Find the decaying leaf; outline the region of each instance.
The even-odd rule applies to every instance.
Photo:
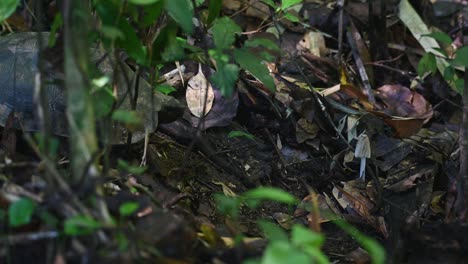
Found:
[[[207,80],[202,71],[201,64],[199,64],[199,69],[198,74],[193,77],[189,80],[186,92],[186,99],[188,107],[190,111],[194,116],[199,117],[203,116],[203,110],[206,116],[210,111],[213,105],[214,98],[214,94],[213,89],[211,85]]]
[[[369,199],[362,195],[360,190],[356,188],[350,185],[352,184],[346,183],[343,188],[335,186],[332,191],[334,197],[343,209],[349,214],[356,214],[361,217],[364,221],[368,223],[374,228],[380,232],[384,237],[388,237],[389,235],[385,222],[383,218],[372,215],[370,211],[374,206],[372,202]]]

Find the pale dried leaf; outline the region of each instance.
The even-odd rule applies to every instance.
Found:
[[[212,109],[214,98],[214,94],[213,89],[210,83],[208,82],[201,69],[201,65],[199,65],[199,72],[193,77],[189,80],[188,85],[186,92],[186,99],[188,107],[190,111],[193,115],[200,118],[203,114],[204,106],[205,108],[204,116]],[[206,100],[206,107],[205,104],[205,98]]]

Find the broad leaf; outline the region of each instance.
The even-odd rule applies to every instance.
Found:
[[[73,217],[66,220],[65,219],[64,228],[64,233],[67,235],[73,236],[80,235],[85,235],[93,233],[95,230],[101,227],[100,223],[93,219],[87,216],[78,215],[78,216]]]
[[[239,68],[237,65],[233,64],[229,64],[225,65],[211,76],[211,80],[212,82],[215,86],[216,87],[220,89],[221,93],[224,97],[231,97],[233,93],[235,85],[237,81],[239,72]]]
[[[313,263],[311,257],[306,254],[298,249],[292,246],[289,242],[280,240],[278,241],[274,241],[269,244],[264,253],[261,263],[264,264],[282,264],[286,263],[303,264],[308,264]]]
[[[436,70],[437,72],[437,67],[436,60],[434,54],[430,53],[426,53],[421,59],[419,62],[417,72],[418,70],[418,75],[422,77],[422,76],[428,72],[429,72],[432,74],[434,74]]]
[[[259,203],[254,202],[256,201],[267,200],[279,202],[287,204],[296,204],[297,200],[294,196],[282,190],[277,188],[267,187],[259,187],[252,190],[245,192],[242,196],[245,200],[245,202],[254,207]],[[249,203],[252,199],[253,203]]]
[[[275,91],[275,85],[272,77],[270,76],[269,71],[266,66],[262,62],[262,60],[251,53],[242,49],[238,49],[234,51],[234,57],[237,63],[244,69],[248,71],[262,82],[266,87],[272,91]]]
[[[263,220],[259,220],[258,223],[262,230],[264,234],[265,238],[266,238],[271,241],[276,241],[280,240],[284,241],[288,241],[288,236],[286,232],[280,227],[276,224],[274,224],[268,221]]]
[[[16,227],[27,224],[31,221],[31,219],[35,206],[35,204],[30,199],[26,198],[21,198],[21,199],[13,203],[8,209],[9,223],[12,227]]]
[[[215,19],[217,18],[222,7],[222,0],[209,0],[208,12],[208,16],[206,24],[208,25],[206,26],[210,26]]]
[[[325,241],[325,238],[323,234],[316,233],[305,227],[300,225],[294,225],[292,229],[292,241],[296,246],[309,247],[314,247],[318,248],[322,246]]]
[[[452,65],[457,66],[468,67],[468,46],[464,46],[456,51],[456,56],[454,60],[452,61]]]
[[[443,32],[433,32],[429,34],[421,35],[424,37],[429,37],[433,38],[438,41],[445,44],[450,45],[452,42],[452,40],[450,36]]]
[[[223,51],[221,50],[228,49],[232,45],[235,40],[235,33],[241,32],[241,28],[232,20],[226,16],[216,20],[212,28],[213,34],[213,38],[217,49]]]
[[[282,0],[282,2],[281,9],[284,10],[288,9],[288,8],[293,6],[302,2],[302,0]]]
[[[15,11],[20,1],[18,0],[2,0],[2,2],[0,5],[0,23],[9,18],[11,14]]]
[[[138,115],[136,111],[119,110],[115,110],[112,115],[112,119],[123,123],[129,125],[137,125],[141,124],[141,119]]]
[[[128,216],[132,214],[139,208],[139,204],[135,202],[124,202],[119,208],[119,212],[121,216]]]
[[[194,15],[194,12],[191,0],[166,0],[166,9],[168,13],[182,28],[187,34],[193,34],[193,26],[192,19]]]
[[[173,87],[167,84],[160,84],[162,85],[157,85],[155,88],[155,90],[167,95],[177,90]]]

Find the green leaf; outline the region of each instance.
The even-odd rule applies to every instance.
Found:
[[[221,194],[214,194],[214,202],[215,200],[217,206],[217,210],[222,214],[225,215],[230,216],[235,219],[238,217],[241,204],[241,201],[237,198],[233,197],[229,197],[225,195]]]
[[[305,227],[301,225],[294,225],[292,229],[292,241],[296,246],[309,247],[313,247],[318,248],[322,246],[325,241],[325,237],[322,234],[316,233]]]
[[[160,1],[161,0],[129,0],[129,2],[137,5],[150,5]]]
[[[244,46],[247,47],[264,47],[271,50],[276,51],[280,51],[280,49],[278,45],[273,41],[269,39],[265,38],[253,38],[248,40],[246,40]]]
[[[176,32],[174,30],[174,34],[170,34],[167,44],[161,55],[163,60],[163,61],[168,62],[178,61],[183,59],[185,57],[185,53],[183,48],[180,44],[175,35]]]
[[[216,87],[220,89],[222,96],[227,97],[231,97],[236,83],[238,78],[239,71],[239,67],[237,65],[233,64],[226,64],[211,76],[211,80]]]
[[[157,85],[155,88],[155,90],[167,95],[177,90],[173,87],[167,84],[160,84],[162,85]]]
[[[34,211],[35,205],[31,199],[27,198],[21,198],[21,199],[13,203],[8,209],[9,223],[12,227],[16,227],[27,224],[31,221],[31,218]]]
[[[252,134],[241,131],[235,130],[236,131],[232,131],[228,134],[228,138],[243,137],[245,137],[251,140],[254,140],[254,136]]]
[[[279,240],[288,241],[288,236],[287,234],[282,228],[275,224],[265,220],[259,220],[258,223],[262,230],[264,234],[265,238],[266,238],[270,241],[277,241]]]
[[[144,173],[147,169],[147,167],[145,166],[136,166],[132,165],[126,161],[122,159],[118,159],[117,164],[119,169],[124,170],[132,174],[136,175],[140,175]]]
[[[127,52],[129,56],[136,60],[137,63],[144,65],[146,65],[146,55],[147,53],[146,48],[143,44],[140,39],[137,35],[135,30],[129,23],[126,19],[120,18],[118,22],[118,27],[122,32],[126,39],[117,39],[117,44],[121,47]]]
[[[15,11],[17,6],[18,6],[20,1],[18,0],[2,0],[2,2],[0,5],[0,23],[9,18],[11,14]]]
[[[295,23],[300,22],[300,18],[293,14],[288,12],[287,11],[284,15],[286,19],[288,19],[290,21]]]
[[[112,119],[123,123],[129,125],[140,125],[141,123],[141,119],[138,115],[136,111],[132,111],[122,110],[119,109],[119,110],[114,111],[112,115]]]
[[[289,7],[293,6],[302,2],[302,0],[282,0],[282,2],[281,9],[284,10],[288,9]]]
[[[161,14],[164,8],[164,1],[157,1],[156,3],[144,7],[144,13],[141,23],[142,21],[142,28],[147,27],[154,23],[155,23]]]
[[[273,0],[262,0],[262,2],[270,6],[271,7],[276,8],[276,5]]]
[[[436,59],[435,58],[434,54],[430,53],[426,53],[421,59],[418,64],[418,70],[417,68],[418,74],[421,77],[428,72],[429,72],[432,74],[434,74],[437,69]]]
[[[452,65],[457,66],[468,67],[468,46],[464,46],[456,51],[456,56],[454,60],[452,61]]]
[[[194,12],[191,0],[165,0],[166,5],[165,7],[168,13],[182,28],[187,34],[193,34],[193,26],[192,19],[194,15]]]
[[[126,202],[119,206],[119,212],[121,216],[128,216],[132,214],[139,208],[139,204],[135,202]]]
[[[429,37],[433,38],[438,41],[445,44],[449,45],[453,42],[450,36],[447,34],[443,32],[433,32],[429,34],[425,34],[421,36],[424,37]]]
[[[125,35],[124,34],[118,27],[114,27],[105,25],[102,25],[100,29],[100,30],[105,37],[110,39],[111,40],[115,40],[119,39],[123,40],[125,39]]]
[[[366,236],[353,226],[346,222],[342,220],[337,220],[333,222],[350,235],[355,238],[358,243],[368,252],[371,258],[373,264],[384,264],[386,259],[385,252],[383,248],[378,242],[371,238]]]
[[[100,119],[109,115],[113,108],[114,102],[115,102],[115,98],[109,86],[110,84],[110,78],[106,76],[102,76],[99,78],[92,79],[93,88],[91,94],[91,98],[95,111],[96,119]]]
[[[208,27],[211,26],[212,22],[217,18],[222,7],[222,0],[209,0],[208,12],[207,25]]]
[[[264,264],[283,264],[287,263],[302,264],[308,264],[313,263],[311,257],[294,247],[287,241],[277,240],[279,241],[274,241],[269,244],[264,253],[261,263]]]
[[[216,47],[219,50],[229,49],[235,40],[235,33],[241,32],[241,28],[232,20],[229,17],[225,16],[224,17],[217,19],[214,24],[212,28],[213,35],[213,39]]]
[[[55,45],[56,41],[57,34],[56,33],[63,23],[63,19],[62,18],[61,13],[57,13],[54,18],[54,20],[52,23],[48,41],[48,47],[52,47]]]
[[[292,243],[297,246],[299,246],[305,248],[305,247],[320,248],[323,244],[325,242],[325,238],[323,234],[316,233],[305,227],[301,225],[294,225],[292,228]]]
[[[453,81],[456,73],[455,74],[455,69],[452,67],[447,67],[444,72],[443,77],[445,80],[449,81]]]
[[[93,233],[95,230],[101,227],[101,224],[95,220],[87,216],[79,215],[65,220],[64,225],[64,233],[67,235],[73,236],[80,235],[85,235]]]
[[[246,192],[241,196],[249,206],[255,207],[258,201],[267,200],[279,202],[292,205],[297,203],[297,199],[290,194],[282,190],[277,188],[267,187],[259,187]]]
[[[448,58],[448,55],[446,51],[444,49],[440,48],[433,48],[433,51],[430,51],[435,54],[435,55],[440,57],[441,56],[446,58],[447,56]]]
[[[234,51],[234,57],[236,61],[240,66],[248,71],[262,82],[266,87],[272,91],[275,91],[275,85],[272,77],[270,76],[269,71],[265,65],[263,65],[262,60],[253,54],[242,49],[238,49]]]

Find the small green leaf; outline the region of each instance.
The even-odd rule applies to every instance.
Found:
[[[216,47],[219,50],[229,49],[235,40],[235,34],[242,31],[241,29],[233,20],[226,16],[217,19],[214,24],[212,28],[213,35],[213,39]]]
[[[139,208],[139,204],[135,202],[126,202],[119,206],[119,212],[121,216],[128,216],[132,214]]]
[[[434,47],[435,48],[431,48],[434,50],[430,52],[435,53],[433,54],[440,57],[444,57],[447,58],[448,56],[447,51],[446,53],[445,49]]]
[[[281,9],[284,10],[288,9],[288,8],[298,4],[302,2],[302,0],[282,0],[282,2]]]
[[[136,166],[132,165],[126,161],[121,159],[118,159],[117,164],[119,169],[124,170],[132,174],[139,175],[143,174],[147,169],[147,167],[145,166]]]
[[[55,45],[56,41],[57,34],[56,33],[63,23],[63,19],[62,18],[61,13],[57,13],[54,18],[54,20],[52,23],[48,41],[48,47],[52,47]]]
[[[296,246],[320,248],[323,244],[325,242],[325,238],[322,234],[316,233],[305,227],[300,225],[294,225],[292,229],[292,243],[296,245]]]
[[[269,39],[265,38],[254,38],[247,40],[244,45],[246,47],[264,47],[273,51],[280,51],[280,49],[278,45],[273,41]]]
[[[157,85],[155,88],[155,90],[167,95],[177,90],[173,87],[167,84],[160,84],[162,85]]]
[[[119,110],[115,110],[112,115],[112,119],[123,123],[129,125],[140,125],[141,123],[141,119],[138,115],[136,111]]]
[[[79,215],[65,220],[64,225],[64,233],[67,235],[73,236],[80,235],[85,235],[93,233],[95,230],[101,227],[100,223],[93,219],[87,216]]]
[[[183,48],[180,44],[180,43],[175,37],[175,32],[174,30],[174,35],[170,34],[173,36],[168,39],[168,40],[167,44],[163,51],[161,55],[163,60],[166,62],[170,62],[182,60],[185,56],[185,53]]]
[[[92,100],[95,111],[95,115],[96,119],[100,119],[109,115],[109,114],[112,110],[112,106],[113,106],[115,100],[113,95],[109,90],[109,89],[104,88],[96,90],[93,94]]]
[[[207,25],[208,27],[211,26],[212,22],[217,18],[222,7],[222,0],[209,0],[208,12]]]
[[[129,23],[126,19],[120,18],[118,22],[118,27],[125,37],[125,39],[117,39],[118,45],[125,49],[129,56],[136,60],[137,63],[144,65],[146,65],[146,55],[147,53],[146,48],[141,41],[141,40],[137,35],[135,30]]]
[[[233,197],[229,197],[225,195],[221,194],[214,194],[214,199],[216,203],[217,207],[217,209],[221,214],[229,216],[235,219],[238,217],[241,204],[241,201],[237,198]]]
[[[141,23],[142,21],[142,28],[147,27],[154,23],[158,19],[162,12],[164,8],[164,1],[157,1],[156,3],[144,7],[144,13]]]
[[[222,95],[222,96],[226,97],[230,97],[232,95],[235,85],[237,81],[239,72],[239,68],[237,65],[233,64],[226,64],[211,76],[211,80],[215,86],[219,88]]]
[[[228,138],[243,137],[245,137],[251,140],[254,140],[254,136],[252,134],[241,131],[240,131],[234,130],[236,131],[232,131],[228,134]]]
[[[429,37],[433,38],[438,41],[445,44],[450,45],[452,42],[452,40],[450,36],[443,32],[433,32],[429,34],[422,35],[422,37]]]
[[[452,61],[452,65],[457,66],[468,67],[468,46],[464,46],[456,51],[456,56],[454,60]]]
[[[432,74],[434,74],[436,70],[437,72],[437,67],[436,60],[434,54],[430,53],[426,53],[421,59],[419,62],[417,72],[418,70],[418,75],[421,77],[428,72],[429,72]]]
[[[111,40],[115,40],[119,39],[123,40],[125,39],[125,35],[124,34],[119,28],[110,26],[102,25],[100,29],[103,35]]]
[[[307,264],[314,263],[311,258],[311,257],[306,254],[298,249],[292,246],[289,242],[281,240],[277,240],[279,241],[274,241],[269,244],[264,253],[261,263],[264,264],[282,264],[286,263],[303,264]]]
[[[165,0],[166,5],[165,7],[168,13],[182,28],[187,34],[193,34],[193,26],[192,19],[194,15],[194,12],[191,0]]]
[[[27,198],[21,198],[21,199],[13,203],[8,209],[9,223],[12,227],[16,227],[27,224],[31,221],[31,218],[34,211],[35,205],[31,199]]]
[[[297,199],[290,194],[282,190],[277,188],[267,187],[259,187],[246,192],[242,196],[245,201],[249,206],[252,205],[255,207],[257,201],[266,200],[274,201],[292,205],[297,203]]]
[[[234,57],[237,63],[243,68],[248,71],[262,82],[266,87],[272,91],[275,91],[275,84],[272,77],[270,76],[269,71],[266,66],[262,62],[262,60],[251,53],[242,49],[236,49],[234,52]]]
[[[287,234],[282,228],[275,224],[265,220],[259,220],[258,223],[262,230],[266,239],[270,241],[275,241],[279,240],[288,241],[288,236]]]
[[[288,12],[287,11],[284,15],[286,19],[288,19],[290,21],[295,23],[300,22],[300,18],[293,14]]]
[[[262,2],[270,6],[271,7],[276,8],[276,5],[273,0],[262,0]]]
[[[9,18],[11,14],[15,11],[17,6],[18,6],[20,1],[18,0],[2,0],[2,2],[0,5],[0,23]]]
[[[129,2],[137,5],[148,5],[153,4],[160,1],[161,0],[129,0]]]

